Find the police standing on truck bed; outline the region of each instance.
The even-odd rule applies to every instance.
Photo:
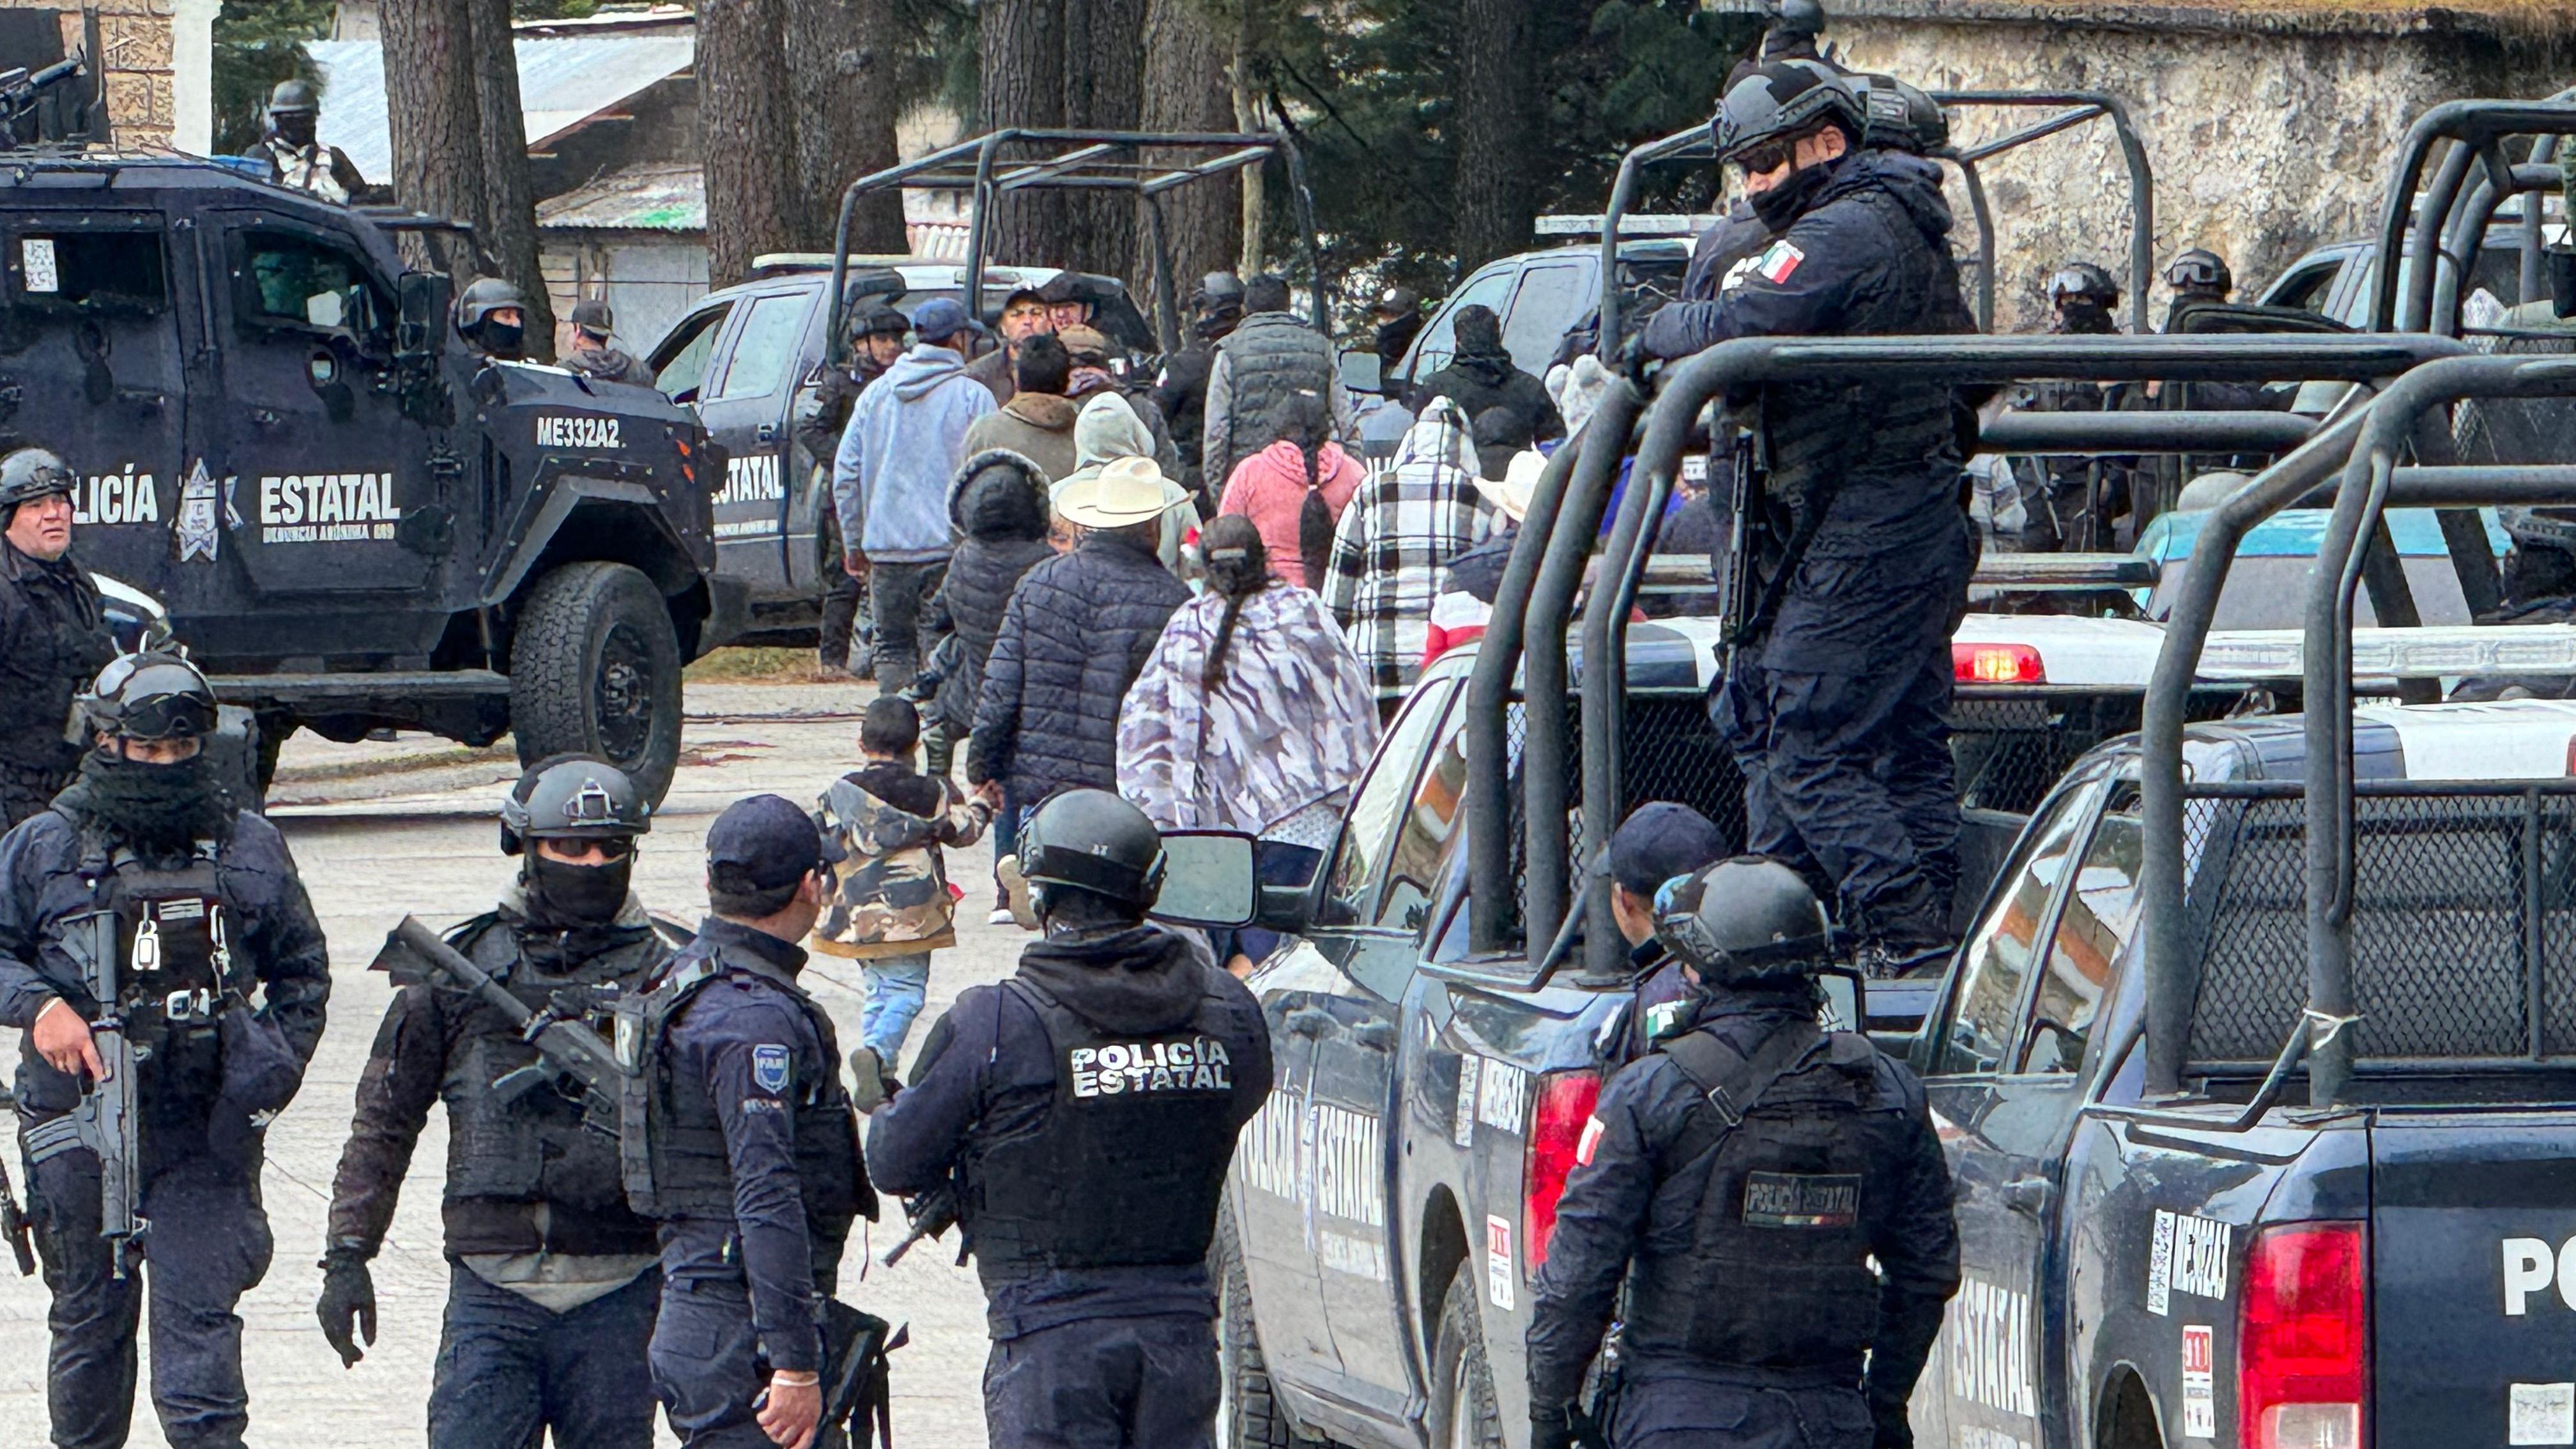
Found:
[[[757,795],[728,806],[706,835],[711,914],[636,1012],[640,1055],[621,1142],[630,1201],[660,1222],[664,1291],[650,1352],[651,1381],[688,1449],[807,1449],[823,1413],[823,1307],[838,1279],[842,1247],[854,1218],[875,1215],[831,1019],[796,981],[807,959],[801,946],[828,900],[837,852],[804,809],[777,795]]]
[[[325,942],[282,838],[264,818],[234,808],[210,779],[200,743],[217,728],[217,701],[196,666],[176,654],[126,654],[110,663],[79,704],[91,748],[53,806],[0,839],[0,1023],[24,1031],[16,1091],[32,1218],[52,1302],[47,1391],[54,1445],[104,1449],[127,1442],[137,1365],[136,1325],[149,1297],[152,1400],[173,1449],[239,1449],[249,1419],[236,1301],[266,1275],[274,1245],[259,1194],[265,1122],[291,1100],[323,1031],[330,984]]]
[[[1925,955],[1945,943],[1959,823],[1945,720],[1953,682],[1947,637],[1965,608],[1972,539],[1959,499],[1962,464],[1947,384],[1909,380],[1765,385],[1757,401],[1767,477],[1753,514],[1779,542],[1758,600],[1734,626],[1734,666],[1711,710],[1746,776],[1747,848],[1813,868],[1837,887],[1841,924],[1871,958],[1891,966]],[[1730,267],[1714,300],[1676,302],[1654,313],[1640,338],[1645,354],[1675,359],[1739,337],[1973,332],[1947,239],[1951,221],[1933,162],[1867,143],[1871,118],[1853,81],[1813,61],[1767,63],[1729,90],[1713,125],[1720,159],[1741,169],[1757,217],[1774,239]],[[1910,100],[1892,87],[1883,93],[1891,124],[1906,119]]]
[[[1004,983],[964,990],[924,1043],[909,1086],[870,1118],[870,1160],[886,1189],[917,1197],[954,1189],[963,1232],[988,1297],[988,1328],[994,1341],[983,1382],[991,1445],[1175,1449],[1211,1446],[1220,1387],[1213,1320],[1216,1306],[1205,1263],[1237,1134],[1271,1089],[1269,1035],[1255,998],[1184,937],[1144,920],[1160,891],[1166,861],[1158,833],[1140,810],[1106,790],[1076,789],[1049,798],[1020,831],[1019,855],[1042,932]]]
[[[0,459],[0,587],[0,831],[37,814],[70,779],[83,751],[64,737],[73,698],[117,652],[95,581],[70,555],[78,478],[58,456],[41,448],[21,448]]]
[[[1859,1034],[1820,1030],[1812,971],[1829,956],[1831,930],[1822,907],[1794,870],[1760,857],[1735,857],[1668,886],[1657,910],[1657,931],[1701,987],[1686,1029],[1663,1039],[1604,1088],[1561,1199],[1526,1341],[1533,1449],[1568,1449],[1592,1425],[1577,1398],[1625,1281],[1624,1327],[1601,1426],[1618,1449],[1908,1449],[1907,1402],[1959,1280],[1959,1249],[1947,1166],[1918,1080]]]
[[[427,1406],[430,1449],[532,1444],[549,1427],[561,1449],[639,1449],[652,1443],[652,1398],[641,1391],[660,1284],[655,1229],[625,1202],[612,1108],[588,1124],[580,1088],[549,1073],[522,1027],[465,981],[437,977],[401,987],[388,1009],[360,1078],[351,1132],[333,1187],[319,1314],[325,1335],[349,1366],[361,1359],[357,1328],[373,1343],[376,1301],[367,1264],[383,1245],[416,1141],[436,1101],[449,1110],[448,1163],[442,1214],[451,1288]],[[593,757],[559,756],[530,767],[502,803],[501,845],[521,866],[496,908],[448,932],[446,941],[531,1012],[559,1012],[601,1027],[609,1003],[637,990],[669,955],[629,885],[638,839],[649,829],[649,808],[626,776]]]

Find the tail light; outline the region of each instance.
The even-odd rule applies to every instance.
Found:
[[[2365,1228],[2359,1222],[2311,1222],[2264,1228],[2254,1237],[2246,1264],[2238,1341],[2239,1443],[2249,1449],[2362,1449],[2367,1419],[2367,1261]]]
[[[1544,1074],[1539,1079],[1525,1165],[1523,1216],[1525,1274],[1533,1280],[1544,1263],[1556,1220],[1558,1202],[1571,1171],[1577,1166],[1583,1138],[1601,1087],[1599,1074],[1588,1069]]]
[[[2027,644],[1975,644],[1954,642],[1951,646],[1955,681],[1967,683],[2037,684],[2045,682],[2044,668],[2038,650]]]

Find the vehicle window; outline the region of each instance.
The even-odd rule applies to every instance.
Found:
[[[685,402],[694,400],[731,304],[708,309],[684,321],[664,343],[654,361],[656,387],[675,401]]]
[[[95,311],[157,313],[167,305],[167,285],[161,236],[155,231],[136,230],[47,235],[23,233],[15,238],[9,268],[20,303]]]
[[[1346,826],[1324,900],[1324,924],[1375,923],[1374,904],[1385,876],[1404,809],[1412,803],[1414,782],[1455,687],[1446,682],[1416,694],[1381,745],[1374,766],[1346,814]]]
[[[2000,898],[1963,955],[1960,978],[1947,1025],[1938,1040],[1933,1070],[1937,1074],[1990,1074],[2003,1068],[2021,1012],[2036,943],[2083,815],[2096,791],[2086,788],[2068,794],[2039,828],[2020,858],[2011,889]]]
[[[355,333],[373,331],[376,317],[391,314],[372,293],[365,268],[352,252],[315,238],[281,233],[253,233],[248,237],[243,266],[249,285],[245,298],[257,321]]]
[[[1535,375],[1543,373],[1564,333],[1594,300],[1595,289],[1590,283],[1591,270],[1575,263],[1533,267],[1525,272],[1504,327],[1503,341],[1516,366]]]
[[[1376,926],[1416,934],[1424,928],[1461,815],[1466,767],[1463,732],[1466,710],[1453,710],[1443,723],[1430,751],[1431,761],[1413,790],[1410,806],[1403,814],[1391,853],[1389,880],[1375,912]]]
[[[721,380],[705,394],[710,399],[767,397],[777,393],[793,366],[802,341],[809,301],[802,292],[755,299],[733,346]]]
[[[1441,310],[1417,342],[1413,365],[1405,375],[1408,382],[1420,382],[1447,365],[1455,353],[1454,327],[1456,313],[1467,305],[1483,305],[1500,312],[1506,303],[1517,275],[1514,268],[1508,264],[1471,278]]]
[[[2140,823],[2132,799],[2124,809],[2105,813],[2084,858],[2052,939],[2048,962],[2035,993],[2031,1029],[2026,1033],[2019,1069],[2025,1073],[2072,1073],[2080,1067],[2089,1033],[2102,1001],[2108,996],[2121,950],[2129,938],[2140,911],[2137,888],[2141,857]]]
[[[2325,314],[2334,281],[2340,270],[2340,261],[2326,260],[2312,264],[2284,279],[2273,291],[2267,300],[2270,305],[2302,309],[2320,315]]]

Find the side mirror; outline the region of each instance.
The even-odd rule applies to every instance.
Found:
[[[1835,964],[1819,971],[1816,980],[1824,999],[1819,1019],[1824,1029],[1830,1031],[1862,1031],[1866,1022],[1867,992],[1863,977],[1856,968]]]
[[[1167,831],[1162,837],[1166,863],[1165,879],[1151,916],[1155,919],[1177,925],[1230,929],[1249,925],[1255,918],[1259,892],[1254,837],[1241,832],[1210,830]]]
[[[1373,395],[1380,393],[1383,387],[1382,360],[1374,348],[1351,348],[1340,351],[1338,359],[1338,371],[1343,386],[1349,393]]]
[[[1283,935],[1302,935],[1313,925],[1317,884],[1328,858],[1327,851],[1283,841],[1259,840],[1255,842],[1256,872],[1260,884],[1254,926]]]
[[[433,364],[441,351],[451,309],[451,279],[443,273],[411,272],[400,278],[395,350],[397,361],[422,366]]]

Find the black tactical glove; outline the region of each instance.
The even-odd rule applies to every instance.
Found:
[[[1616,371],[1642,390],[1648,387],[1648,367],[1656,360],[1646,351],[1643,330],[1625,339],[1619,350]]]
[[[900,1084],[884,1068],[879,1056],[873,1049],[863,1046],[853,1050],[850,1057],[852,1080],[851,1097],[853,1105],[863,1114],[870,1114],[882,1107],[900,1090]]]
[[[1568,1404],[1547,1408],[1534,1402],[1531,1406],[1531,1449],[1574,1449],[1580,1440],[1574,1420],[1574,1405]]]
[[[376,1301],[367,1264],[354,1248],[334,1247],[319,1264],[324,1274],[323,1288],[317,1304],[317,1314],[328,1343],[343,1358],[344,1368],[353,1366],[364,1357],[357,1340],[362,1333],[365,1344],[372,1347],[377,1337]]]

